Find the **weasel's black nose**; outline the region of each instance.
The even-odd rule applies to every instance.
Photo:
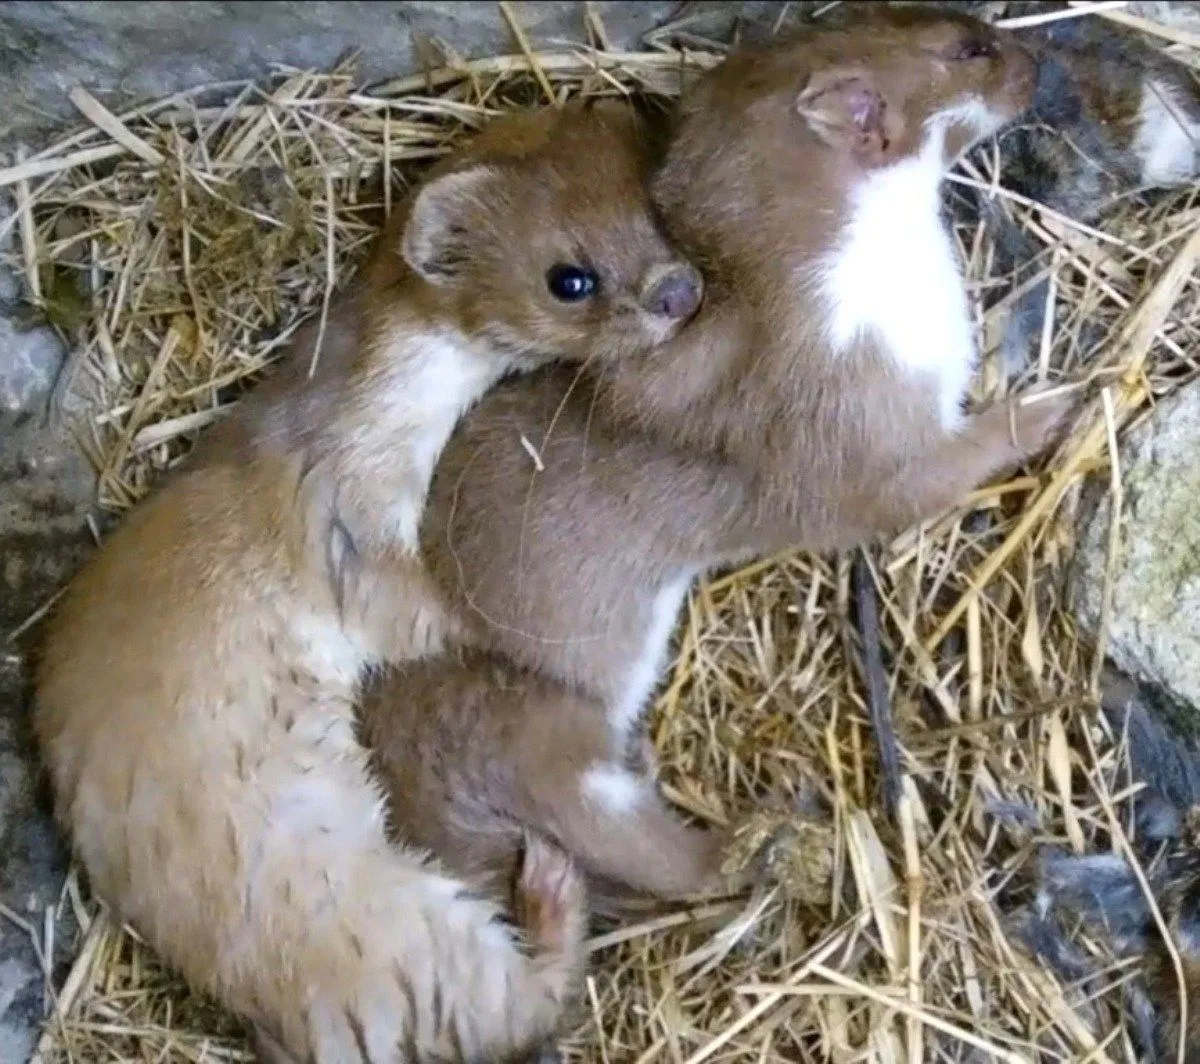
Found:
[[[673,320],[685,320],[693,315],[699,307],[703,291],[703,283],[698,271],[689,266],[677,266],[651,283],[642,298],[642,304],[649,312],[667,317]]]

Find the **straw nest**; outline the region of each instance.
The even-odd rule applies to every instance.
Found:
[[[782,841],[799,876],[739,899],[662,912],[598,932],[578,1024],[565,1046],[571,1060],[689,1064],[797,1059],[1031,1059],[1039,1048],[1057,1057],[1109,1061],[1134,1058],[1120,1003],[1130,964],[1113,960],[1106,983],[1087,1000],[1027,957],[1008,920],[1036,848],[1049,842],[1077,852],[1125,850],[1129,777],[1121,743],[1095,711],[1101,649],[1083,640],[1065,603],[1074,505],[1085,478],[1121,491],[1114,446],[1124,428],[1196,375],[1197,302],[1192,270],[1200,246],[1195,193],[1120,205],[1097,230],[1042,211],[995,187],[1002,206],[1038,240],[1052,285],[1053,323],[1018,387],[1085,380],[1106,386],[1081,412],[1073,434],[1044,465],[974,495],[958,509],[872,555],[887,683],[901,749],[901,798],[893,816],[884,803],[851,599],[850,561],[792,553],[719,576],[695,591],[652,725],[667,793],[691,813],[717,822],[779,790],[805,788],[830,817]],[[613,54],[593,19],[590,44],[536,55],[518,33],[515,54],[468,63],[443,55],[434,73],[360,91],[349,68],[326,73],[284,72],[271,84],[181,95],[117,118],[79,90],[74,99],[90,122],[84,130],[0,173],[17,195],[17,252],[36,306],[73,341],[58,399],[100,474],[100,502],[113,513],[127,509],[272,362],[292,330],[351,275],[380,218],[424,166],[494,113],[584,94],[670,96],[720,48]],[[51,1016],[39,1049],[41,1061],[251,1060],[235,1021],[185,989],[128,930],[116,926],[72,877],[60,905],[82,924],[74,965],[48,1002]],[[987,232],[958,229],[975,296],[995,285]],[[985,149],[957,180],[990,183],[995,156]],[[980,376],[978,397],[991,398],[1007,387],[990,363]],[[986,349],[993,345],[1005,304],[978,318]],[[1176,44],[1172,50],[1194,64],[1200,53]]]

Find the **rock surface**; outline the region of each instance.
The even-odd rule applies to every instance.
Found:
[[[0,424],[6,421],[14,422],[44,399],[53,386],[63,359],[63,345],[52,329],[41,327],[23,330],[10,318],[0,317]]]
[[[275,65],[326,69],[349,52],[358,52],[360,74],[366,81],[410,73],[420,68],[413,41],[439,39],[467,58],[517,50],[497,3],[435,0],[239,3],[138,0],[117,4],[57,0],[37,3],[0,2],[0,97],[8,103],[0,120],[0,142],[9,134],[25,135],[76,115],[65,94],[80,83],[111,107],[226,80],[261,76]],[[512,7],[535,48],[586,40],[583,2],[519,2]],[[672,0],[601,0],[593,5],[616,48],[630,47],[682,7]],[[736,15],[771,13],[780,3],[708,3],[689,5],[707,18],[706,30],[729,24]]]
[[[88,541],[84,519],[93,495],[92,472],[61,425],[45,418],[46,405],[64,356],[64,345],[49,327],[26,329],[4,312],[20,292],[17,278],[0,267],[0,856],[0,901],[41,936],[44,910],[57,902],[66,863],[62,846],[48,814],[28,730],[28,683],[30,640],[9,635],[47,602],[82,557]],[[44,977],[30,933],[0,914],[0,1062],[27,1060],[44,1012]],[[0,232],[7,216],[0,200]],[[7,238],[0,238],[0,253],[8,252]]]
[[[31,644],[28,637],[10,641],[8,635],[47,602],[81,559],[88,542],[84,517],[93,493],[90,470],[79,455],[65,446],[55,431],[43,428],[40,413],[0,439],[0,856],[0,901],[36,929],[40,940],[44,910],[57,902],[65,867],[64,851],[49,817],[28,729],[28,678]],[[29,935],[0,914],[0,1061],[25,1061],[43,1014],[44,981]],[[0,363],[8,356],[0,333]]]
[[[19,401],[0,410],[0,855],[0,901],[42,935],[44,909],[56,904],[65,868],[63,848],[51,822],[28,729],[28,685],[31,643],[29,636],[9,637],[47,602],[83,556],[89,540],[84,519],[93,495],[92,470],[57,426],[47,423],[42,413],[63,348],[47,329],[24,335],[0,317],[0,399]],[[0,915],[0,1061],[26,1060],[43,1014],[44,979],[29,933]]]
[[[1200,437],[1200,385],[1193,384],[1160,405],[1155,414],[1126,437],[1121,452],[1124,494],[1116,554],[1108,632],[1108,654],[1124,672],[1156,686],[1178,704],[1180,723],[1200,729]],[[1083,509],[1081,545],[1074,576],[1074,594],[1080,622],[1094,631],[1099,621],[1108,550],[1112,499],[1096,490]]]

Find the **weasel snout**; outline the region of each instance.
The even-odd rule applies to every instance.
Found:
[[[643,309],[651,314],[682,324],[691,318],[699,308],[703,297],[703,281],[699,272],[689,264],[677,263],[650,272],[640,295],[640,302]]]

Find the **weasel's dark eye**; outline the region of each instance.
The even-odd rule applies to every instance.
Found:
[[[962,61],[985,58],[994,58],[999,54],[996,45],[990,41],[980,38],[971,38],[963,41],[959,44],[952,55],[953,59]]]
[[[554,297],[564,302],[578,302],[589,298],[596,293],[599,283],[599,279],[594,271],[576,265],[558,264],[549,269],[546,276],[548,289]]]

